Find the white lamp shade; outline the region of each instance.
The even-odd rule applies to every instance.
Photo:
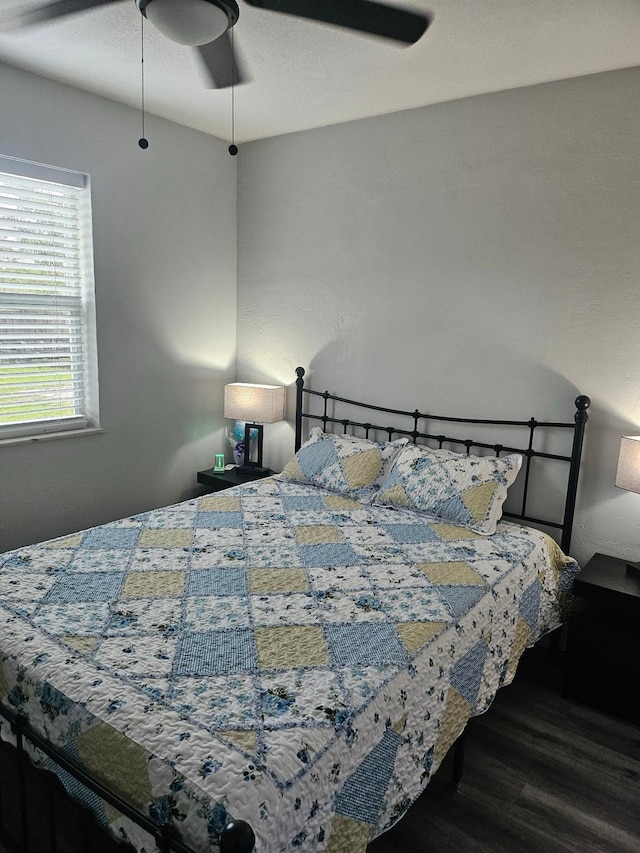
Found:
[[[283,420],[284,414],[285,388],[281,386],[241,383],[233,383],[225,386],[224,401],[224,417],[236,420],[245,421],[262,424],[267,423],[272,423]]]
[[[209,0],[149,0],[143,12],[152,25],[169,39],[180,44],[194,46],[207,44],[215,40],[226,31],[229,25],[229,20],[225,10]]]
[[[615,485],[619,487],[633,492],[640,493],[640,436],[623,436],[621,440],[618,464]]]

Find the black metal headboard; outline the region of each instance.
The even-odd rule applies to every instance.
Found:
[[[345,433],[359,429],[366,436],[384,434],[390,439],[407,436],[415,443],[434,443],[441,448],[446,445],[471,452],[471,448],[491,450],[497,457],[503,453],[520,453],[524,458],[523,469],[524,473],[518,511],[505,509],[503,515],[532,524],[555,529],[561,531],[560,546],[566,554],[570,547],[584,434],[590,403],[589,396],[576,397],[574,419],[570,422],[544,422],[531,418],[525,421],[517,420],[463,418],[431,415],[418,410],[408,411],[354,401],[330,393],[311,390],[304,385],[305,369],[299,366],[296,370],[297,377],[295,445],[296,452],[303,443],[303,419],[319,421],[325,433],[334,425],[340,425]],[[566,489],[563,493],[562,507],[556,518],[539,517],[528,512],[528,504],[533,471],[532,464],[534,459],[551,460],[567,464]],[[476,439],[454,437],[429,430],[432,422],[460,425],[473,425],[480,431],[485,428],[516,428],[518,439],[524,446],[516,446]],[[570,453],[564,454],[538,449],[534,445],[540,436],[558,430],[565,433],[569,431]],[[390,426],[377,424],[369,420],[368,411],[405,418],[405,426]],[[312,397],[321,401],[318,413],[304,407]],[[338,417],[337,410],[343,408],[355,417]]]

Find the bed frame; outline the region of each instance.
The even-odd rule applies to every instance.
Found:
[[[315,422],[326,432],[339,430],[371,437],[383,436],[389,439],[405,436],[414,442],[461,450],[470,453],[472,449],[497,455],[515,451],[525,457],[522,493],[519,507],[503,514],[533,526],[547,527],[559,532],[561,549],[567,553],[570,547],[584,434],[590,401],[585,395],[576,398],[573,422],[544,422],[531,418],[525,421],[446,417],[367,404],[304,387],[305,368],[297,367],[296,372],[295,450],[302,446],[305,429]],[[9,804],[3,802],[8,792],[0,790],[0,839],[7,833],[2,821],[8,810],[19,814],[19,818],[12,817],[11,823],[19,836],[10,840],[20,845],[21,853],[32,851],[70,849],[91,853],[133,849],[105,836],[102,830],[93,829],[94,836],[87,829],[94,817],[79,804],[63,806],[63,820],[56,816],[56,803],[65,798],[70,801],[56,775],[32,766],[24,742],[37,748],[88,788],[150,833],[163,853],[194,853],[174,837],[171,827],[159,826],[147,815],[143,814],[79,770],[38,735],[26,721],[0,704],[0,715],[9,723],[15,739],[15,747],[0,743],[0,757],[4,770],[11,763],[15,768],[16,784],[12,790]],[[565,465],[566,482],[561,517],[541,517],[528,511],[535,458]],[[240,819],[227,825],[220,836],[220,853],[250,853],[254,848],[255,838],[251,827]],[[520,436],[517,444],[489,443],[483,437],[471,438],[445,434],[434,426],[447,423],[447,430],[478,428],[478,434],[495,427],[495,434],[506,429]],[[559,431],[568,435],[571,450],[567,455],[539,448],[543,434]],[[44,812],[49,847],[40,828],[34,837],[33,821],[34,809],[29,803],[28,789],[41,788],[46,791],[37,809],[41,821]],[[452,781],[454,788],[462,775],[465,737],[464,733],[455,744]],[[82,829],[76,842],[58,842],[68,822],[81,825]],[[390,415],[398,419],[400,425],[392,426],[375,423]],[[95,831],[104,836],[98,847]],[[37,846],[30,844],[35,838]]]

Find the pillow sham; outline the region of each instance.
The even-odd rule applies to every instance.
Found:
[[[522,464],[522,455],[512,454],[502,457],[465,455],[442,449],[434,449],[424,446],[409,445],[401,450],[388,476],[374,499],[375,505],[408,508],[466,527],[475,532],[489,535],[495,532],[510,485],[514,482]]]
[[[409,441],[405,438],[392,441],[377,442],[349,435],[337,435],[323,432],[318,426],[310,430],[309,437],[279,475],[281,479],[306,484],[311,484],[336,492],[349,495],[361,501],[372,500],[380,485],[387,477],[399,452]]]

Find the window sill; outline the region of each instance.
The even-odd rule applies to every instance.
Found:
[[[99,427],[89,427],[87,428],[72,430],[63,430],[56,432],[7,438],[0,438],[0,447],[33,443],[38,443],[55,440],[69,438],[73,438],[104,433],[104,429]]]

